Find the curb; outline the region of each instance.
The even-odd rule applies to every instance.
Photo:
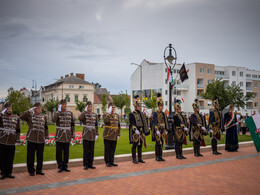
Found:
[[[14,164],[13,167],[13,173],[27,172],[27,167],[26,163],[21,163],[19,164]],[[132,155],[130,154],[123,154],[119,155],[115,155],[115,162],[133,161],[132,160]],[[57,169],[57,162],[55,161],[46,161],[44,162],[43,163],[43,170],[52,169]],[[77,159],[70,159],[68,164],[70,166],[68,167],[83,166],[83,158],[79,158]],[[149,152],[143,152],[142,155],[143,159],[146,159],[155,158],[155,154],[154,150]],[[104,158],[105,157],[102,156],[98,157],[94,157],[94,164],[96,165],[100,164],[104,164]],[[239,143],[239,147],[247,147],[254,146],[254,145],[253,141],[249,141],[245,142],[241,142]],[[163,156],[175,156],[175,149],[170,149],[172,150],[164,150],[163,152]],[[189,147],[191,148],[183,148],[183,154],[189,154],[193,153],[193,147]],[[205,147],[201,147],[201,152],[206,152],[211,151],[211,145],[209,145]],[[219,144],[218,146],[218,150],[224,150],[225,148],[225,144]]]

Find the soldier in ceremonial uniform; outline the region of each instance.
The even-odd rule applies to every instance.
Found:
[[[217,151],[217,140],[221,140],[221,131],[224,131],[223,120],[222,114],[220,110],[219,112],[219,103],[217,99],[213,101],[212,100],[213,107],[214,105],[214,111],[213,109],[210,113],[209,122],[209,132],[212,139],[211,142],[212,150],[214,155],[218,155],[221,154],[221,153]]]
[[[155,151],[156,161],[164,161],[166,160],[162,158],[162,154],[163,144],[166,139],[167,141],[167,130],[169,129],[168,124],[166,113],[163,112],[164,104],[160,94],[158,94],[157,103],[158,109],[159,110],[153,113],[152,126],[152,141],[154,141],[156,142],[155,147]]]
[[[36,174],[43,175],[45,174],[42,172],[43,158],[44,146],[45,142],[48,142],[49,136],[48,130],[47,117],[41,113],[41,104],[38,102],[34,104],[33,108],[23,113],[20,117],[20,119],[26,121],[28,125],[28,130],[26,138],[27,140],[27,169],[31,177],[35,175],[34,163],[35,155],[36,152],[37,157],[37,161]]]
[[[200,154],[200,146],[206,146],[205,143],[203,136],[203,135],[207,135],[207,132],[205,119],[199,112],[199,106],[197,98],[193,104],[192,104],[194,111],[190,118],[191,130],[191,136],[193,137],[194,155],[197,157],[202,156],[204,155]]]
[[[4,179],[5,177],[12,178],[16,178],[12,174],[13,165],[13,161],[15,153],[15,145],[17,145],[20,141],[20,119],[16,116],[12,114],[12,107],[10,103],[6,102],[4,105],[4,109],[0,115],[0,151],[1,157],[0,156],[1,170],[1,175],[0,179]]]
[[[183,114],[181,110],[180,100],[176,100],[174,107],[176,113],[174,116],[174,132],[175,144],[176,158],[179,159],[185,159],[187,158],[182,155],[182,146],[183,144],[187,145],[186,137],[188,134],[189,129],[186,127],[188,127],[187,120]]]
[[[82,133],[83,145],[83,162],[84,170],[86,170],[89,168],[94,169],[97,168],[93,166],[94,154],[94,150],[95,142],[97,139],[99,134],[98,133],[98,118],[96,113],[92,112],[93,108],[91,100],[86,103],[86,106],[85,111],[82,112],[78,119],[83,122],[84,128]]]
[[[75,126],[73,118],[73,113],[69,111],[67,111],[67,105],[66,100],[62,99],[59,106],[58,110],[54,115],[52,119],[52,121],[56,123],[56,133],[55,137],[56,145],[56,158],[58,165],[58,173],[61,173],[62,171],[71,172],[68,168],[69,154],[69,148],[70,142],[74,139],[75,135]]]
[[[133,98],[133,103],[135,110],[129,114],[129,138],[130,142],[132,145],[132,153],[133,163],[138,164],[138,162],[144,163],[145,163],[142,159],[142,147],[143,141],[145,145],[145,136],[148,135],[149,135],[149,129],[147,124],[147,120],[145,115],[142,111],[141,113],[141,103],[139,99],[139,96],[135,96],[134,100]],[[139,148],[137,149],[138,153],[138,161],[136,159],[136,148]]]
[[[105,162],[107,167],[116,166],[118,166],[118,164],[115,164],[114,161],[114,155],[117,143],[118,138],[119,140],[120,134],[120,129],[121,131],[120,124],[119,116],[115,111],[116,108],[113,102],[112,102],[108,104],[108,113],[104,114],[103,118],[104,122],[104,130],[103,134],[104,142],[104,156]]]

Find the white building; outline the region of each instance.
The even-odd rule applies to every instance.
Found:
[[[259,93],[260,95],[260,71],[250,70],[243,67],[234,67],[230,66],[226,67],[222,66],[216,66],[213,64],[202,63],[195,62],[186,65],[186,70],[188,70],[188,77],[190,78],[182,83],[180,81],[176,84],[172,94],[172,100],[177,99],[184,100],[184,104],[182,106],[183,111],[189,113],[193,112],[192,104],[196,98],[198,99],[201,113],[207,113],[212,106],[211,101],[203,99],[200,95],[205,92],[207,85],[215,79],[222,78],[226,85],[239,85],[243,89],[244,93],[251,92],[255,93],[255,97],[248,101],[246,108],[240,111],[243,115],[247,112],[251,115],[254,111],[258,112],[260,108],[259,104],[260,100]],[[165,106],[165,110],[169,110],[169,84],[167,81],[167,69],[164,63],[154,63],[144,60],[131,76],[131,92],[132,99],[136,94],[140,94],[140,70],[142,67],[142,94],[143,98],[151,98],[152,91],[161,93]],[[173,74],[173,78],[179,80],[179,71],[182,65],[176,65]],[[130,106],[133,110],[133,105]]]

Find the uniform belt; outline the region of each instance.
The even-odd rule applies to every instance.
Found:
[[[0,130],[8,133],[8,132],[11,133],[15,133],[17,131],[14,129],[10,129],[4,128],[0,128]]]
[[[83,125],[84,127],[92,129],[95,129],[95,126]]]
[[[57,126],[57,129],[64,130],[62,131],[71,130],[71,127],[63,127]]]

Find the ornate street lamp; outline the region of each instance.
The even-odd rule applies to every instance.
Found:
[[[174,149],[175,147],[173,137],[173,129],[171,129],[173,121],[172,103],[172,90],[175,83],[173,85],[170,80],[169,83],[169,113],[168,120],[169,128],[170,128],[167,136],[168,142],[168,146],[167,144],[166,149]],[[176,51],[172,46],[172,44],[168,44],[170,45],[166,47],[164,51],[164,61],[166,66],[169,70],[171,76],[173,79],[172,74],[173,70],[176,65],[177,55]],[[166,54],[167,49],[169,50],[169,54],[166,58]],[[172,50],[174,51],[174,55],[172,55]],[[168,64],[167,62],[168,60]]]

